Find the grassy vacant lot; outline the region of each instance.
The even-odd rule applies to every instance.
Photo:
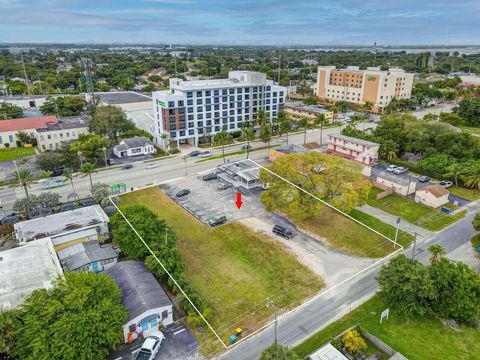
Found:
[[[299,262],[278,243],[268,237],[252,231],[240,224],[233,223],[211,229],[193,217],[169,198],[156,186],[121,196],[121,206],[132,205],[143,205],[148,207],[167,223],[176,233],[178,248],[186,265],[186,275],[191,285],[198,293],[207,306],[214,311],[210,320],[212,325],[227,343],[229,335],[233,334],[235,328],[240,327],[247,334],[258,328],[259,324],[273,314],[273,309],[265,306],[268,297],[284,310],[300,304],[307,298],[318,292],[324,285],[323,281]],[[204,353],[214,350],[218,343],[211,340],[210,334],[203,337],[198,333],[201,342],[205,340],[201,347]]]
[[[324,206],[318,216],[301,221],[295,221],[300,227],[327,239],[332,246],[353,255],[376,258],[385,256],[395,250],[392,243],[352,220]],[[357,210],[353,210],[350,215],[358,220],[371,227],[383,234],[393,239],[395,235],[395,229],[375,218]],[[399,234],[399,242],[403,245],[408,245],[413,238],[409,235],[403,232]]]
[[[465,211],[459,213],[455,215],[450,215],[443,213],[438,209],[433,209],[422,204],[418,204],[412,199],[393,194],[379,200],[376,199],[376,195],[383,191],[373,187],[369,195],[368,204],[372,206],[380,209],[393,215],[399,216],[411,223],[432,231],[440,230],[464,217],[466,213]],[[453,207],[453,205],[448,205],[449,207]]]
[[[18,157],[35,155],[35,148],[31,147],[19,147],[21,148],[16,148],[0,149],[0,162],[3,161],[9,161],[18,159]]]
[[[480,198],[480,191],[463,187],[458,187],[454,186],[448,189],[452,194],[453,194],[468,200],[472,201],[476,200]]]
[[[347,328],[358,324],[372,334],[376,336],[411,360],[432,360],[436,359],[451,360],[477,360],[480,353],[480,330],[466,327],[460,332],[456,332],[442,324],[438,319],[430,317],[418,317],[414,319],[409,319],[390,308],[390,318],[379,324],[380,314],[387,307],[379,297],[375,296],[371,299],[341,319],[335,322],[294,348],[295,352],[303,358],[328,342]]]
[[[480,136],[480,127],[473,127],[461,126],[462,129],[474,135]]]

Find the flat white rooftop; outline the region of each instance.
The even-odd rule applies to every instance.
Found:
[[[110,220],[99,205],[84,207],[47,216],[24,221],[15,224],[14,227],[17,239],[22,242],[29,241],[46,237],[50,237],[74,230],[81,229],[87,227],[91,227],[97,224],[105,223]]]
[[[313,360],[347,360],[349,359],[345,356],[333,346],[329,343],[323,347],[315,352],[308,356],[308,359]]]
[[[34,290],[42,288],[51,288],[54,280],[59,276],[63,276],[63,272],[50,238],[44,238],[19,247],[0,252],[0,310],[12,309],[21,304]]]

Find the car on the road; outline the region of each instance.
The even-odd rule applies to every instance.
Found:
[[[145,340],[140,350],[136,355],[135,360],[153,360],[156,358],[159,351],[165,338],[162,332],[158,331],[152,332],[152,334],[145,338]]]
[[[184,189],[180,190],[180,191],[176,193],[176,197],[183,197],[191,193],[192,192],[188,189]]]
[[[243,150],[247,150],[251,149],[251,146],[249,145],[244,145],[240,148]]]
[[[418,181],[422,183],[426,183],[430,181],[431,179],[430,177],[426,176],[420,176],[418,179]]]
[[[147,169],[152,169],[157,167],[159,165],[155,164],[150,164],[145,167]]]
[[[274,234],[276,234],[287,239],[289,239],[293,237],[294,235],[294,233],[290,230],[283,226],[275,224],[272,230]]]
[[[193,151],[188,154],[188,157],[195,157],[201,154],[201,151],[195,150]]]
[[[443,187],[447,189],[453,186],[453,183],[450,181],[441,181],[439,184]]]
[[[214,217],[208,220],[207,223],[210,227],[215,227],[219,225],[224,224],[227,220],[228,219],[224,216],[220,216],[218,217]]]
[[[389,165],[386,169],[386,171],[391,172],[393,172],[396,168],[398,166],[394,165]]]
[[[203,181],[209,181],[217,179],[217,175],[214,173],[211,173],[204,175],[202,178]]]
[[[393,171],[393,173],[398,175],[403,174],[409,171],[408,170],[408,169],[404,167],[396,167]]]
[[[220,191],[226,190],[232,187],[233,185],[230,183],[225,182],[222,182],[218,185],[217,189]]]
[[[126,170],[133,168],[133,165],[131,164],[126,164],[122,166],[121,169]]]
[[[198,157],[203,158],[205,158],[210,156],[213,154],[209,151],[203,151],[205,152],[201,152],[198,156]]]

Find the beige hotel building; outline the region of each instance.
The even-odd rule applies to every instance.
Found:
[[[390,102],[393,98],[400,99],[410,99],[413,82],[414,73],[406,73],[403,69],[395,68],[391,68],[387,71],[383,71],[378,67],[369,67],[365,70],[361,70],[356,66],[349,66],[345,69],[338,69],[334,66],[319,66],[316,86],[315,91],[320,100],[334,103],[340,101],[351,102],[357,104],[364,104],[367,102],[373,103],[373,112],[381,112]]]

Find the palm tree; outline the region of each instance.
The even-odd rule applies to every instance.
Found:
[[[92,173],[96,173],[95,166],[94,164],[90,163],[87,162],[80,167],[80,173],[84,174],[81,176],[84,177],[88,176],[90,181],[91,187],[93,187],[92,177]]]
[[[256,116],[256,120],[258,125],[262,126],[266,124],[269,120],[267,113],[262,109],[261,109],[257,111]]]
[[[163,141],[165,149],[167,153],[168,156],[169,154],[169,146],[170,148],[169,138],[168,134],[164,132],[160,136]]]
[[[309,119],[306,117],[302,117],[299,121],[298,126],[304,130],[304,145],[306,142],[307,129],[310,127]]]
[[[320,147],[324,146],[323,145],[323,126],[327,124],[328,122],[324,114],[320,114],[318,115],[317,115],[314,121],[314,122],[316,126],[320,126]]]
[[[472,225],[475,231],[480,232],[480,212],[477,212],[474,217],[472,221]]]
[[[75,190],[73,180],[73,172],[70,170],[68,170],[64,172],[63,175],[65,178],[64,182],[65,181],[70,181],[72,188],[72,189],[75,194]]]
[[[464,182],[467,187],[480,190],[480,166],[476,166],[469,172],[468,176],[465,177],[465,181]]]
[[[458,181],[459,177],[463,175],[464,171],[464,169],[461,164],[457,163],[459,162],[455,162],[450,165],[446,167],[446,172],[444,175],[445,177],[454,179],[456,187],[457,185],[458,187]]]
[[[28,190],[28,189],[35,178],[32,172],[27,168],[20,168],[13,172],[12,171],[12,175],[16,183],[19,183],[23,188],[27,197],[29,197]]]
[[[214,140],[215,144],[221,145],[222,147],[222,153],[223,161],[225,164],[225,150],[224,146],[230,141],[231,137],[229,134],[222,130],[216,134],[215,135]]]
[[[41,179],[45,179],[50,178],[53,174],[53,172],[48,170],[42,170],[39,175],[38,177]]]
[[[268,150],[269,152],[270,148],[270,142],[272,138],[272,125],[269,123],[265,123],[260,129],[259,136],[262,141],[267,144]]]
[[[446,255],[446,252],[444,248],[439,244],[433,244],[428,247],[428,250],[432,256],[431,257],[429,260],[432,264],[437,262],[443,257]]]
[[[249,156],[249,143],[255,139],[255,131],[250,127],[243,127],[242,132],[242,134],[243,140],[247,142],[246,150],[247,158],[248,160]]]

